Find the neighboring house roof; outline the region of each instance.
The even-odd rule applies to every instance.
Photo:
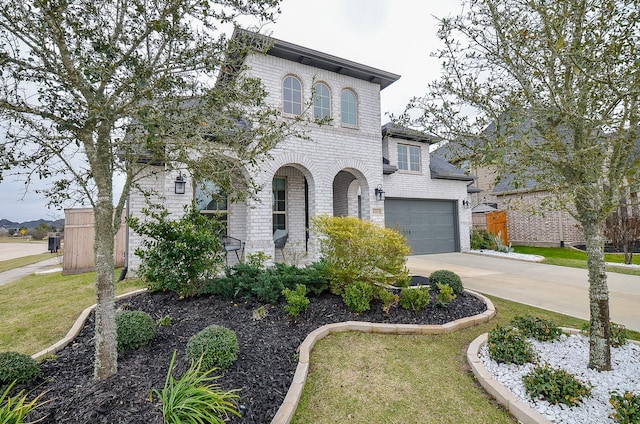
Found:
[[[264,40],[271,42],[272,45],[266,54],[310,66],[363,80],[380,85],[381,90],[385,88],[400,78],[400,75],[378,69],[334,56],[301,46],[281,40],[269,37],[256,33],[236,28],[233,35],[233,38],[243,35],[254,37],[259,37]]]
[[[390,121],[382,126],[382,135],[383,137],[387,136],[409,140],[421,142],[426,143],[430,145],[439,142],[436,138],[425,134],[419,131],[411,129],[404,127],[397,126]]]

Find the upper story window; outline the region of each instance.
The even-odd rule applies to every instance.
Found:
[[[353,126],[357,125],[357,116],[356,97],[353,91],[346,89],[341,92],[341,122],[344,124],[353,125]]]
[[[313,103],[314,111],[314,119],[322,119],[330,117],[330,95],[328,87],[322,83],[318,83],[314,85]]]
[[[397,144],[398,152],[398,169],[407,171],[416,172],[420,172],[420,147],[411,145]]]
[[[283,111],[285,114],[296,115],[300,115],[302,112],[302,90],[300,81],[296,78],[292,76],[288,76],[284,78],[283,85]]]

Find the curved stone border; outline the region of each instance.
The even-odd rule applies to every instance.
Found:
[[[443,325],[390,324],[350,321],[324,325],[313,331],[307,336],[299,348],[299,362],[291,384],[283,402],[270,424],[289,424],[295,412],[305,384],[309,369],[309,361],[310,353],[316,342],[330,334],[351,331],[367,333],[375,333],[401,335],[413,334],[418,335],[443,334],[485,323],[495,316],[496,312],[493,304],[486,296],[465,289],[466,292],[475,296],[485,302],[487,310],[481,314],[456,320]]]
[[[476,338],[470,345],[467,351],[467,361],[480,385],[499,403],[509,410],[510,413],[523,424],[552,424],[544,416],[531,407],[526,403],[520,400],[508,389],[494,379],[484,366],[479,356],[480,349],[486,344],[488,337],[488,333],[484,333]],[[562,331],[569,334],[579,334],[582,332],[578,329],[561,327]],[[627,341],[640,345],[640,342],[633,340]]]
[[[84,309],[64,338],[63,338],[51,346],[33,355],[32,358],[36,360],[55,353],[61,350],[65,347],[78,335],[90,313],[96,308],[96,304],[95,304]],[[140,289],[115,297],[116,301],[128,298],[147,291],[147,289]]]

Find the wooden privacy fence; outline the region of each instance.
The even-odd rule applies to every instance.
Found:
[[[494,212],[478,213],[474,213],[472,216],[472,228],[479,230],[487,230],[488,232],[500,237],[504,246],[508,245],[509,242],[507,226],[507,211],[492,211]]]
[[[95,227],[93,208],[81,208],[79,209],[65,209],[65,216],[64,244],[63,265],[63,275],[92,271],[95,267],[94,251]],[[124,267],[125,232],[124,212],[123,214],[122,225],[115,237],[114,255],[115,267]]]

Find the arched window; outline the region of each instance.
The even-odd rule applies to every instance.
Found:
[[[341,98],[341,122],[345,124],[356,126],[357,124],[357,116],[356,97],[353,91],[346,89],[342,91]]]
[[[314,104],[314,119],[322,119],[326,118],[330,116],[330,96],[328,87],[322,83],[316,83],[314,86],[314,92],[313,96]]]
[[[292,76],[288,76],[284,78],[283,85],[283,111],[285,114],[296,115],[300,115],[302,112],[302,90],[300,81],[296,78]]]

